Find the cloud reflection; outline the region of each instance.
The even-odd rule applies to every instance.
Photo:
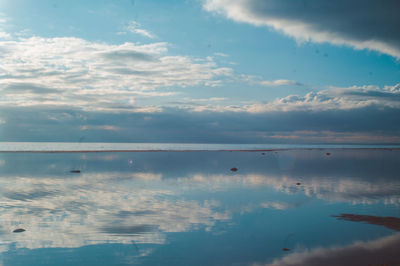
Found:
[[[83,174],[71,179],[53,178],[36,178],[32,179],[24,177],[8,178],[1,178],[1,199],[3,203],[0,214],[2,229],[2,242],[9,244],[16,241],[19,248],[72,247],[101,243],[122,243],[129,244],[133,241],[141,243],[164,244],[166,232],[186,232],[201,227],[206,229],[214,226],[217,221],[226,221],[231,219],[232,209],[219,208],[219,203],[213,200],[201,201],[183,199],[182,194],[192,191],[227,191],[239,187],[269,187],[288,194],[303,193],[311,197],[316,197],[331,201],[344,201],[354,203],[373,203],[383,199],[387,203],[400,203],[398,191],[391,195],[387,184],[360,183],[350,179],[343,179],[333,183],[323,179],[314,179],[304,180],[301,187],[296,185],[296,179],[291,177],[267,176],[258,174],[196,175],[170,180],[164,179],[160,173],[126,173],[109,173]],[[253,206],[241,206],[238,212],[242,213],[251,212],[258,208],[266,208],[280,210],[297,207],[297,204],[273,200],[264,200]],[[17,226],[26,229],[25,234],[17,235],[11,233]]]
[[[325,248],[318,248],[310,251],[302,252],[296,252],[288,255],[271,263],[265,265],[272,266],[318,266],[322,265],[326,266],[349,265],[357,266],[372,265],[399,265],[400,259],[400,234],[396,234],[391,236],[368,242],[357,242],[351,245],[343,247]]]
[[[137,243],[160,244],[165,243],[165,232],[184,232],[197,228],[205,228],[212,227],[216,221],[230,219],[229,213],[215,211],[216,202],[207,201],[184,200],[170,187],[160,185],[161,174],[137,173],[128,177],[106,174],[84,174],[71,178],[28,178],[24,177],[0,178],[1,188],[0,199],[2,203],[0,215],[1,227],[1,251],[7,251],[10,244],[15,243],[17,248],[27,248],[31,249],[51,247],[78,247],[86,245],[104,243],[122,243],[126,244]],[[16,235],[11,232],[17,227],[26,229],[24,233]]]
[[[341,220],[357,222],[364,222],[370,224],[379,225],[396,231],[400,231],[400,218],[394,217],[382,217],[369,215],[347,214],[341,214],[339,215],[335,215],[331,216]]]
[[[264,175],[258,174],[234,175],[236,176],[224,175],[203,175],[197,174],[189,178],[183,178],[179,181],[190,186],[195,185],[214,190],[226,190],[230,187],[240,186],[255,187],[269,187],[281,192],[289,194],[301,193],[311,198],[317,198],[333,202],[345,202],[353,204],[374,204],[380,202],[387,204],[400,205],[400,183],[394,180],[391,182],[386,182],[382,180],[378,180],[375,182],[348,177],[341,177],[339,176],[334,179],[330,176],[325,176],[301,177],[302,182],[298,186],[299,177],[282,175]]]
[[[395,151],[332,151],[330,156],[325,155],[326,151],[303,151],[264,152],[266,154],[239,152],[226,153],[216,152],[173,153],[50,154],[12,154],[2,155],[3,166],[0,181],[0,251],[8,251],[10,247],[35,249],[50,247],[71,248],[104,243],[139,244],[168,244],[168,233],[199,230],[212,231],[222,222],[232,223],[234,215],[248,215],[259,211],[283,213],[301,205],[304,199],[355,204],[373,204],[380,203],[400,205],[400,184],[396,174],[398,167]],[[19,235],[11,233],[16,227],[27,230]],[[70,174],[70,169],[81,169],[81,174]],[[234,173],[229,170],[234,166],[240,170]],[[239,191],[245,195],[232,199]],[[142,255],[149,251],[139,248]],[[254,192],[263,191],[260,197]],[[338,247],[334,252],[343,252]],[[307,256],[316,256],[310,251]],[[135,164],[128,164],[131,159]],[[361,247],[361,254],[365,248]]]
[[[400,261],[400,234],[398,234],[372,241],[366,242],[357,242],[351,245],[343,247],[319,248],[310,251],[300,252],[296,252],[275,261],[269,266],[293,266],[336,265],[398,265]],[[342,214],[334,217],[340,220],[359,222],[364,222],[370,224],[379,225],[396,231],[400,231],[400,219],[395,217],[383,217],[368,215],[346,214]]]

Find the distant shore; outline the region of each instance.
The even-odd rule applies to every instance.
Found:
[[[342,147],[332,147],[330,148],[292,148],[270,149],[242,149],[234,150],[236,149],[206,150],[208,149],[200,150],[186,150],[168,149],[164,150],[164,149],[155,150],[151,149],[143,150],[0,150],[0,153],[118,153],[141,152],[269,152],[288,151],[315,150],[319,150],[323,151],[330,150],[384,150],[391,151],[396,150],[394,151],[400,150],[398,147],[394,148],[378,148],[364,147],[366,148],[356,147],[358,148],[350,147],[346,148]]]

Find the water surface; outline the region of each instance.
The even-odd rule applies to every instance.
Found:
[[[395,149],[332,149],[298,149],[257,152],[204,151],[182,152],[26,153],[0,153],[0,262],[4,265],[263,265],[376,265],[382,264],[393,265],[400,261],[400,237],[397,232],[400,228],[400,175],[400,151]],[[15,229],[24,229],[24,232],[14,233]],[[236,166],[236,173],[230,170]],[[71,173],[77,169],[81,173]]]

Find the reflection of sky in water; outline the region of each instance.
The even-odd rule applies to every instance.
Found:
[[[330,216],[345,213],[350,213],[380,216],[399,216],[400,192],[400,152],[396,150],[332,150],[328,157],[323,150],[300,151],[259,152],[171,152],[38,154],[18,153],[0,154],[0,237],[1,262],[5,265],[40,264],[146,264],[217,265],[232,264],[273,263],[277,265],[313,265],[312,260],[325,259],[324,265],[330,265],[332,254],[345,259],[351,255],[362,256],[367,249],[377,256],[388,256],[394,252],[392,244],[398,247],[399,239],[393,230],[377,225],[338,220]],[[11,233],[16,228],[27,229],[22,233]],[[75,169],[81,170],[80,174],[69,173]],[[285,247],[291,249],[286,254],[281,249]],[[236,173],[229,171],[233,167],[239,168]]]

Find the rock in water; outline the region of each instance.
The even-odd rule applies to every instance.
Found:
[[[232,172],[235,172],[239,170],[235,167],[234,167],[230,169]]]
[[[19,229],[16,229],[12,232],[15,233],[20,233],[26,231],[26,230],[22,228],[17,228]]]
[[[80,173],[82,171],[78,170],[72,170],[69,172],[74,173]]]

